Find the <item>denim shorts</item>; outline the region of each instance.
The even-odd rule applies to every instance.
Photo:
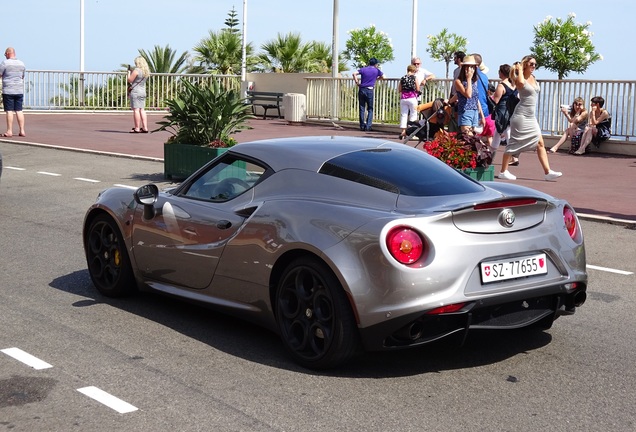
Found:
[[[459,117],[458,121],[458,125],[461,126],[477,127],[479,124],[479,110],[465,110]]]
[[[3,107],[5,112],[10,111],[14,112],[18,112],[23,111],[23,94],[2,94],[3,103]]]

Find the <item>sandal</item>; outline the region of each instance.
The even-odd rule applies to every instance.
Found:
[[[149,133],[149,131],[145,129],[140,129],[140,133]]]
[[[137,130],[133,128],[129,133],[141,133],[141,131],[139,130]]]

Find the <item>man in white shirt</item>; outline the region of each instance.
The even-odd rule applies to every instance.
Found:
[[[417,69],[415,73],[416,81],[421,90],[423,86],[425,86],[428,81],[435,79],[435,75],[431,72],[421,67],[421,61],[419,57],[414,57],[411,62]]]
[[[12,133],[14,114],[17,119],[19,130],[19,136],[24,137],[25,135],[23,107],[24,85],[25,67],[24,63],[16,58],[15,51],[13,47],[8,47],[5,51],[5,55],[6,59],[0,64],[0,76],[2,79],[2,93],[3,107],[6,114],[7,127],[7,131],[1,135],[4,137],[13,137]]]

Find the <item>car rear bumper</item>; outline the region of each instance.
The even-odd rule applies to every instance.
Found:
[[[470,301],[466,302],[457,312],[445,313],[430,313],[433,311],[420,311],[365,328],[360,329],[362,342],[367,351],[399,349],[423,345],[455,335],[462,344],[471,329],[516,329],[531,326],[540,322],[542,326],[549,327],[554,319],[562,315],[570,315],[585,302],[587,285],[583,283],[577,283],[574,289],[571,284],[554,286],[531,291],[518,292]]]

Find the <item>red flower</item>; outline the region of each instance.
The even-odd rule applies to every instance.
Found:
[[[444,162],[451,167],[458,169],[475,168],[477,165],[477,152],[468,144],[457,139],[457,133],[453,132],[448,132],[441,130],[435,134],[433,141],[426,142],[423,149],[432,156]]]

